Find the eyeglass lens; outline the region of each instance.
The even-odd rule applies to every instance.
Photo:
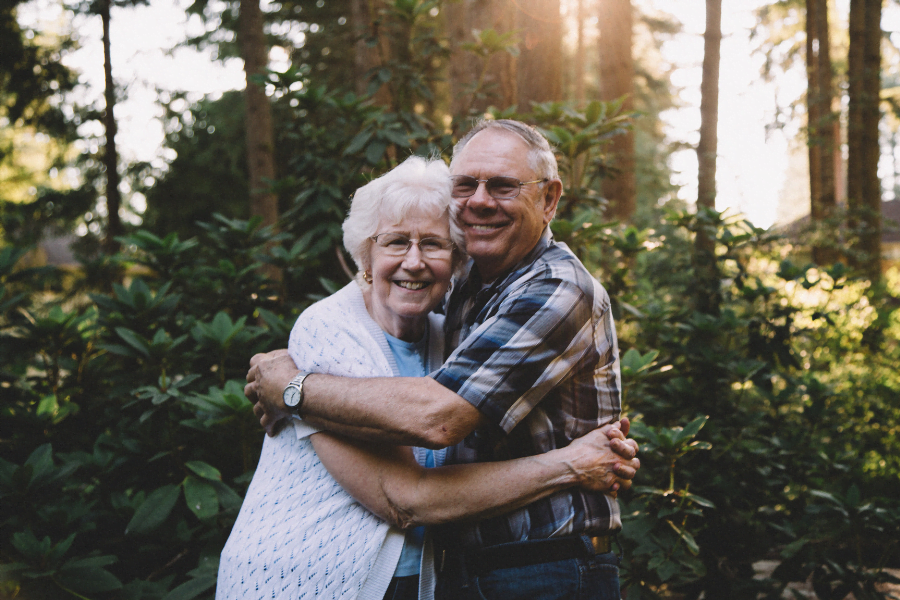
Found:
[[[503,176],[494,176],[485,181],[486,192],[492,197],[496,199],[510,199],[518,196],[521,189],[522,182],[515,178]],[[456,198],[465,198],[473,196],[478,188],[479,180],[471,176],[461,175],[452,177],[453,185],[451,195]]]
[[[376,243],[390,254],[395,255],[403,255],[407,253],[412,245],[413,241],[416,241],[419,249],[422,254],[431,257],[442,257],[450,254],[453,244],[450,240],[442,238],[432,237],[424,238],[419,240],[414,240],[402,234],[385,233],[374,236]]]

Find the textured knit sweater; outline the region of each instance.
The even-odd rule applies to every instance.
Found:
[[[393,573],[403,545],[404,533],[388,524],[360,505],[330,476],[313,449],[309,436],[318,430],[298,419],[276,436],[265,439],[260,460],[237,519],[220,559],[216,600],[309,600],[314,599],[381,600]],[[353,377],[396,376],[397,367],[382,330],[368,314],[358,285],[352,282],[337,293],[311,306],[299,317],[290,335],[289,352],[300,370]],[[436,369],[442,360],[443,336],[440,316],[430,315],[428,371]],[[430,552],[427,546],[422,571],[421,599],[430,596],[433,582]],[[436,465],[442,464],[442,453],[436,453]]]

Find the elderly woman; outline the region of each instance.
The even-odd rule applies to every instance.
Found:
[[[442,452],[363,443],[320,431],[297,418],[276,436],[267,438],[247,496],[221,557],[216,599],[296,599],[319,598],[366,599],[431,597],[433,577],[430,554],[420,526],[499,514],[573,485],[604,491],[614,484],[613,464],[624,462],[609,450],[609,437],[625,438],[614,426],[582,438],[567,447],[534,457],[504,462],[442,467]],[[462,258],[450,236],[448,212],[451,185],[447,167],[440,161],[414,157],[356,191],[344,229],[344,243],[360,270],[357,280],[306,310],[295,322],[288,351],[300,369],[349,376],[422,376],[438,367],[443,359],[442,318],[429,312],[440,303]]]

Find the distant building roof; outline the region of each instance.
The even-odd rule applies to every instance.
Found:
[[[72,234],[66,234],[61,236],[53,236],[44,238],[39,245],[40,250],[44,256],[46,264],[52,266],[65,267],[80,265],[71,248],[72,244],[79,238]]]
[[[888,201],[882,202],[882,243],[900,243],[900,198]],[[810,221],[810,217],[808,214],[804,216],[778,228],[782,234],[790,238],[794,238],[798,236],[809,227]]]

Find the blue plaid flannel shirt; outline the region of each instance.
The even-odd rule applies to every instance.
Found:
[[[553,242],[548,229],[535,249],[508,274],[483,287],[475,268],[454,288],[447,303],[445,327],[449,358],[431,377],[470,402],[489,418],[492,426],[478,429],[447,453],[446,464],[497,461],[534,455],[568,445],[572,440],[600,426],[618,420],[621,409],[619,360],[616,335],[607,292],[564,244]],[[621,528],[618,505],[613,497],[572,487],[504,515],[472,523],[444,525],[436,534],[465,547],[479,547],[524,540],[585,533],[598,536]]]

